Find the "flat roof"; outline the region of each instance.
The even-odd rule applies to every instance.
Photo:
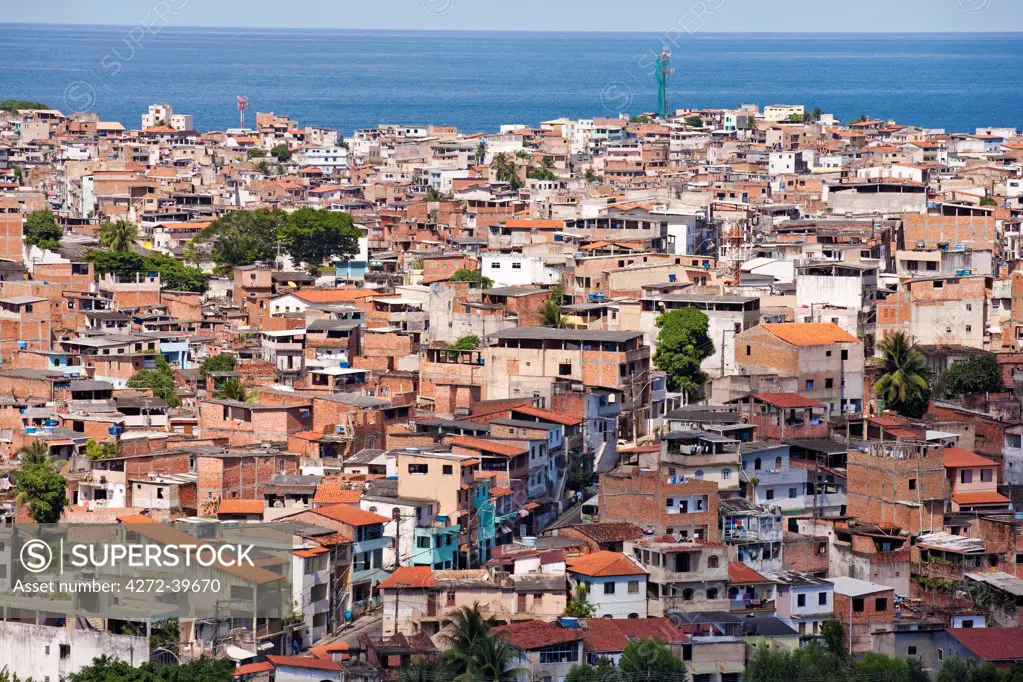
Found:
[[[552,340],[611,342],[620,343],[643,337],[643,333],[639,332],[559,329],[551,328],[524,328],[518,327],[503,330],[490,335],[486,338],[499,340],[520,339],[527,340],[531,339]]]

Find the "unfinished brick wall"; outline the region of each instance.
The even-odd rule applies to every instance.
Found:
[[[652,471],[641,471],[634,467],[621,467],[609,473],[600,475],[600,521],[605,522],[629,522],[645,527],[653,528],[656,534],[663,534],[671,527],[676,533],[683,529],[690,529],[689,537],[693,537],[693,529],[705,530],[704,542],[715,543],[719,540],[717,483],[712,481],[688,480],[684,483],[669,483],[666,475]],[[706,509],[702,512],[690,512],[686,514],[667,514],[667,498],[679,498],[707,495]]]

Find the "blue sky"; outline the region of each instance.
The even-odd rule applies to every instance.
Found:
[[[197,26],[389,29],[460,30],[648,31],[662,33],[677,27],[708,32],[754,31],[791,32],[1023,31],[1023,0],[840,0],[828,3],[800,0],[644,0],[634,3],[611,0],[377,0],[366,2],[347,0],[160,0],[48,0],[44,2],[7,1],[2,21],[78,24],[82,23],[129,25],[156,21],[153,13],[164,15],[166,25]],[[275,7],[284,7],[284,16],[276,16]]]

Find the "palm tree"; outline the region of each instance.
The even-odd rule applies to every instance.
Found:
[[[481,139],[477,147],[476,154],[476,165],[482,165],[485,161],[486,157],[488,148],[487,147],[486,141]]]
[[[45,443],[40,440],[34,440],[31,444],[23,448],[19,452],[19,460],[22,466],[31,465],[52,465],[52,461],[49,455],[49,450]]]
[[[563,321],[561,311],[564,298],[560,286],[556,285],[551,289],[551,295],[547,302],[540,309],[540,313],[541,325],[545,327],[559,328],[563,328]]]
[[[483,614],[477,602],[472,606],[464,606],[455,611],[451,616],[443,621],[443,626],[452,630],[444,638],[450,649],[452,657],[460,673],[474,671],[476,662],[476,655],[479,650],[484,639],[488,637],[490,629],[495,625],[496,621],[493,616],[487,616]]]
[[[509,668],[509,664],[515,656],[509,646],[497,637],[489,634],[478,643],[473,672],[473,679],[479,682],[508,682],[515,679],[517,671]]]
[[[226,380],[215,393],[218,398],[226,400],[230,400],[240,402],[245,402],[249,399],[246,387],[236,378],[233,377]]]
[[[120,220],[115,222],[102,224],[97,230],[97,236],[101,244],[112,251],[120,253],[126,253],[132,251],[134,244],[139,239],[139,232],[137,226],[128,221]]]
[[[885,406],[895,410],[904,416],[919,417],[926,411],[931,391],[929,383],[930,375],[926,360],[915,344],[911,343],[903,332],[896,332],[883,339],[879,345],[880,357],[872,358],[872,364],[882,370],[882,374],[873,386],[873,390],[885,401]]]

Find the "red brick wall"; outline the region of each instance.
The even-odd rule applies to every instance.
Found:
[[[685,483],[670,484],[666,476],[653,471],[640,471],[634,468],[621,468],[600,476],[600,521],[605,522],[629,522],[646,527],[651,527],[658,533],[664,533],[667,529],[706,528],[704,542],[718,543],[718,511],[717,482],[690,480]],[[706,511],[683,514],[666,514],[666,498],[671,497],[676,498],[697,495],[707,495]]]

